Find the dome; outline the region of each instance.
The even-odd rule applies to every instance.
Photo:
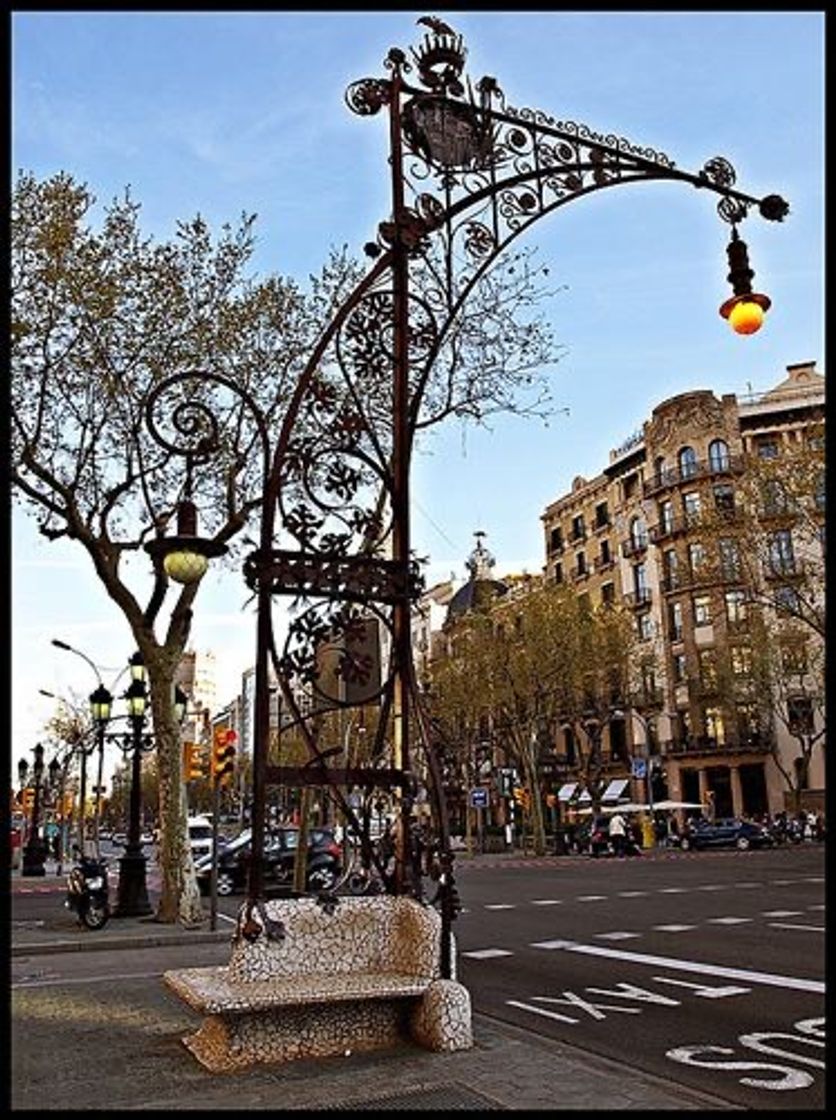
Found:
[[[470,611],[482,611],[487,609],[491,602],[507,593],[509,587],[505,582],[493,578],[490,573],[495,564],[495,559],[482,543],[483,532],[478,531],[474,534],[477,539],[477,543],[466,564],[470,574],[469,579],[454,595],[449,603],[446,618],[446,625]]]

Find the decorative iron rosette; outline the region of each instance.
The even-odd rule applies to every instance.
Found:
[[[344,97],[348,108],[357,115],[368,116],[377,114],[384,105],[388,104],[391,96],[391,87],[388,81],[371,78],[366,78],[354,82],[346,90]]]

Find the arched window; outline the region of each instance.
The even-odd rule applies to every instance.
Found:
[[[697,463],[696,454],[692,446],[685,446],[678,452],[678,461],[681,478],[689,478],[695,476],[697,469]]]
[[[729,465],[729,448],[727,442],[721,439],[717,439],[710,442],[708,449],[709,463],[712,470],[717,471],[723,471],[728,469]]]

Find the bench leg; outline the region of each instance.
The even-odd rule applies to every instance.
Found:
[[[473,1045],[470,993],[462,984],[452,980],[437,980],[432,982],[426,992],[411,1013],[410,1028],[413,1039],[425,1048],[435,1051],[452,1051],[470,1049]]]
[[[183,1043],[200,1063],[213,1072],[229,1072],[260,1063],[274,1063],[388,1048],[402,1043],[407,1035],[407,1009],[402,998],[311,1005],[245,1012],[212,1014],[206,1017],[198,1031],[183,1038]]]

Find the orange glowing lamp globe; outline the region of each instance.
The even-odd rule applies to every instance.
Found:
[[[756,333],[762,326],[765,313],[770,306],[771,302],[768,297],[757,293],[752,293],[733,297],[725,302],[719,310],[721,315],[728,320],[730,325],[735,332],[741,335],[750,335]]]

